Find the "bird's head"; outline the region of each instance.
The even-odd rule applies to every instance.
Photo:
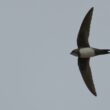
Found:
[[[69,54],[76,56],[78,56],[78,49],[76,49],[74,50]]]

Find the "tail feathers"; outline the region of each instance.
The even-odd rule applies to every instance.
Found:
[[[107,53],[110,53],[110,49],[106,50],[109,52]]]
[[[110,49],[100,49],[95,51],[96,53],[96,55],[107,54],[109,54],[110,53]]]
[[[105,49],[101,50],[103,54],[107,54],[110,53],[110,49]]]

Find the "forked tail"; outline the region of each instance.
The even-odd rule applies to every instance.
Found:
[[[95,51],[96,53],[96,55],[100,55],[103,54],[101,55],[105,54],[109,54],[110,53],[110,49],[99,49]]]
[[[101,50],[103,54],[107,54],[110,53],[110,49],[103,49]]]

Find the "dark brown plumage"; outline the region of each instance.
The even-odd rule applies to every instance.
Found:
[[[93,12],[93,6],[86,15],[81,25],[78,35],[77,42],[78,48],[86,47],[90,47],[88,41],[89,34],[90,30],[90,26]]]
[[[90,59],[88,58],[78,58],[78,63],[79,69],[83,78],[86,85],[91,92],[92,92],[96,97],[97,95],[93,81],[93,80],[90,67],[89,62]]]
[[[92,18],[93,12],[93,6],[88,12],[84,18],[84,19],[79,30],[78,36],[77,39],[77,44],[78,48],[73,50],[71,53],[73,55],[78,57],[78,63],[79,69],[81,73],[83,79],[87,87],[93,95],[97,96],[96,90],[94,84],[91,72],[91,69],[89,64],[90,60],[90,58],[95,56],[100,55],[108,54],[110,53],[110,49],[101,49],[93,48],[89,45],[89,41],[88,41],[90,30],[90,26]]]

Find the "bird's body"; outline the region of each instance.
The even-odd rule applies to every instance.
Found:
[[[89,58],[95,56],[95,50],[93,48],[85,47],[87,48],[83,48],[79,49],[80,57],[81,58]]]
[[[78,35],[77,42],[78,48],[73,50],[71,53],[73,55],[78,57],[78,63],[79,69],[83,78],[84,81],[86,85],[91,92],[92,93],[96,96],[97,95],[93,80],[91,72],[91,69],[89,64],[90,58],[98,55],[102,55],[110,53],[110,49],[102,49],[92,48],[89,44],[88,40],[90,28],[91,20],[92,19],[93,7],[88,11],[88,12],[85,17],[81,25]]]
[[[109,51],[110,51],[109,49],[98,49],[90,47],[86,47],[84,48],[76,49],[71,52],[71,54],[80,58],[88,58],[93,57],[99,55],[107,54],[110,53]]]
[[[78,57],[83,58],[89,58],[95,56],[95,50],[93,48],[85,47],[87,48],[82,48],[78,49],[78,54],[79,52]]]

